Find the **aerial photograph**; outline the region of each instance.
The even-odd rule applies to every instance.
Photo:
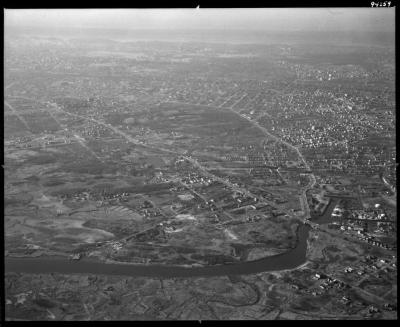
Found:
[[[380,8],[284,8],[80,9],[4,9],[4,163],[4,308],[5,321],[151,321],[268,320],[397,320],[397,213],[395,83],[395,10],[386,0]]]

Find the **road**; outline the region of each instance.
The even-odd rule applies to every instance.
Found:
[[[11,83],[4,88],[4,90],[7,90],[16,84],[18,82],[13,82]]]
[[[135,139],[129,135],[113,126],[110,124],[102,122],[93,118],[86,117],[81,115],[71,113],[64,110],[60,108],[57,104],[53,103],[50,103],[56,110],[64,113],[68,115],[86,120],[91,121],[98,124],[103,126],[111,130],[115,133],[123,137],[128,141],[136,145],[139,145],[144,147],[161,151],[171,154],[176,155],[181,155],[178,153],[170,150],[164,149],[160,149],[160,148],[148,145],[140,141]]]
[[[231,106],[229,109],[233,109],[238,103],[241,103],[239,102],[247,96],[247,93],[246,93],[241,97],[232,105]]]
[[[277,142],[285,145],[291,149],[295,151],[301,160],[306,170],[310,171],[310,168],[308,164],[298,148],[290,144],[276,136],[272,134],[265,128],[259,125],[259,123],[251,119],[244,115],[237,112],[231,108],[222,108],[232,112],[237,115],[243,119],[245,119],[255,127],[263,132],[264,134],[273,139]],[[304,219],[311,219],[309,206],[306,197],[306,192],[314,186],[316,182],[315,175],[312,173],[308,174],[310,181],[307,187],[303,190],[302,199],[304,206],[305,211],[304,215]],[[195,105],[197,104],[183,102],[171,101],[166,102],[169,103],[175,103],[182,104]],[[221,109],[222,105],[220,107],[206,106],[212,108]]]
[[[287,142],[272,134],[265,128],[259,125],[259,123],[249,118],[244,115],[237,112],[231,108],[225,107],[217,107],[206,105],[200,105],[202,106],[219,109],[225,109],[230,111],[241,117],[242,119],[246,119],[249,122],[255,127],[262,131],[264,134],[273,139],[277,142],[285,145],[295,151],[298,155],[307,170],[310,170],[310,168],[306,161],[301,153],[298,148]],[[164,103],[173,103],[191,105],[197,105],[199,104],[183,102],[175,101],[167,101]],[[313,174],[309,174],[312,175],[315,180],[315,177]]]
[[[205,196],[201,194],[179,179],[175,179],[174,181],[180,184],[194,194],[200,198],[205,202],[208,202],[208,200]],[[233,218],[230,213],[226,211],[222,211],[222,207],[218,205],[215,205],[217,209],[220,209],[223,213],[226,216],[232,220],[234,220],[234,216]]]
[[[227,99],[221,104],[218,106],[220,108],[226,103],[232,99],[236,94],[235,92],[234,94]],[[185,103],[183,102],[178,102],[181,103]],[[175,102],[177,101],[172,101]]]
[[[311,169],[298,148],[290,144],[276,136],[272,134],[265,128],[259,125],[259,123],[253,120],[242,114],[240,114],[229,108],[227,108],[231,111],[235,113],[249,122],[254,126],[260,130],[266,135],[272,138],[278,142],[283,144],[292,149],[295,150],[307,170],[310,171]],[[310,210],[306,196],[306,192],[314,187],[316,180],[315,175],[312,173],[308,174],[310,182],[302,192],[302,194],[300,198],[300,202],[304,213],[303,219],[311,219]]]
[[[110,129],[115,133],[123,137],[128,141],[134,144],[164,152],[175,155],[178,155],[190,162],[194,166],[200,170],[204,175],[227,186],[232,189],[241,193],[247,196],[258,198],[258,196],[252,193],[246,189],[235,185],[224,179],[209,173],[205,167],[201,165],[198,161],[192,158],[170,150],[160,148],[145,144],[133,138],[129,135],[115,127],[110,124],[102,122],[93,118],[86,117],[76,114],[70,113],[62,109],[58,106],[52,102],[52,106],[57,110],[69,115],[91,121],[104,126]],[[274,202],[263,199],[259,199],[259,203],[269,205],[277,208],[281,211],[287,214],[291,214],[286,209],[278,205]]]
[[[123,137],[128,141],[134,144],[164,152],[169,154],[178,155],[190,162],[194,166],[200,170],[204,175],[223,184],[236,191],[250,197],[257,198],[261,204],[264,204],[272,206],[291,216],[291,212],[287,211],[284,207],[280,206],[274,202],[263,199],[259,199],[259,197],[246,189],[233,184],[225,179],[214,175],[208,172],[207,169],[196,160],[189,156],[185,156],[180,153],[146,144],[135,139],[126,133],[111,125],[93,118],[91,118],[68,112],[59,107],[56,103],[47,102],[53,108],[58,111],[68,115],[90,121],[103,126],[111,130],[115,133]],[[309,167],[298,149],[268,132],[265,128],[261,127],[258,123],[251,120],[236,112],[232,109],[228,109],[237,115],[247,120],[256,127],[261,130],[267,135],[273,138],[277,141],[287,145],[296,150],[308,171]],[[169,103],[174,103],[189,104],[191,103],[177,102],[166,102]],[[310,175],[314,178],[311,180],[315,181],[314,175]],[[49,112],[54,119],[50,109]],[[218,109],[220,107],[212,107]],[[81,144],[81,140],[78,140]],[[309,209],[306,211],[309,212]]]
[[[225,185],[231,189],[232,189],[245,195],[251,197],[256,198],[259,200],[258,203],[269,205],[274,207],[289,215],[292,214],[283,207],[274,202],[263,199],[258,199],[260,198],[258,196],[244,188],[235,185],[223,178],[221,178],[210,173],[194,159],[190,157],[183,157],[190,162],[201,171],[204,175],[209,177]]]
[[[19,119],[24,125],[26,127],[28,132],[31,133],[30,130],[30,128],[28,124],[24,118],[19,114],[17,110],[6,101],[4,101],[5,105],[7,105]]]
[[[101,162],[104,163],[104,160],[97,155],[94,151],[87,146],[85,142],[86,140],[80,136],[76,134],[73,134],[73,136],[81,146],[87,150],[89,152],[97,159]],[[49,114],[57,123],[67,134],[69,133],[67,129],[58,119],[51,110],[48,109],[47,111]]]

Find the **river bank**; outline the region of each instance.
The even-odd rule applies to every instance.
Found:
[[[257,260],[225,265],[219,265],[200,267],[166,266],[160,265],[144,265],[116,263],[105,263],[87,259],[76,261],[58,257],[13,258],[8,256],[5,260],[5,272],[11,272],[30,273],[35,274],[56,272],[70,274],[78,273],[135,276],[162,277],[166,278],[181,277],[208,276],[238,275],[249,274],[254,274],[269,271],[277,271],[291,269],[298,267],[306,262],[307,242],[310,227],[304,224],[298,228],[298,241],[296,247],[282,254],[267,257]]]

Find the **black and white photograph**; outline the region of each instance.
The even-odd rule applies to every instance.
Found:
[[[4,288],[2,313],[6,321],[190,321],[200,324],[207,321],[304,320],[397,320],[397,238],[395,4],[390,1],[368,2],[365,7],[309,7],[209,8],[198,5],[191,8],[4,8],[4,127]]]

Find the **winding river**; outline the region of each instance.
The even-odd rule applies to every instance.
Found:
[[[257,260],[225,265],[218,265],[202,267],[189,267],[158,265],[142,265],[126,264],[106,263],[85,259],[78,261],[72,261],[65,258],[51,258],[47,257],[25,258],[5,258],[5,272],[31,273],[35,274],[46,273],[58,273],[73,274],[77,273],[86,274],[96,274],[157,277],[162,278],[185,277],[217,276],[253,274],[271,271],[277,271],[296,268],[306,262],[307,242],[309,232],[311,227],[305,224],[301,224],[297,231],[297,242],[296,247],[282,254],[267,257]]]

